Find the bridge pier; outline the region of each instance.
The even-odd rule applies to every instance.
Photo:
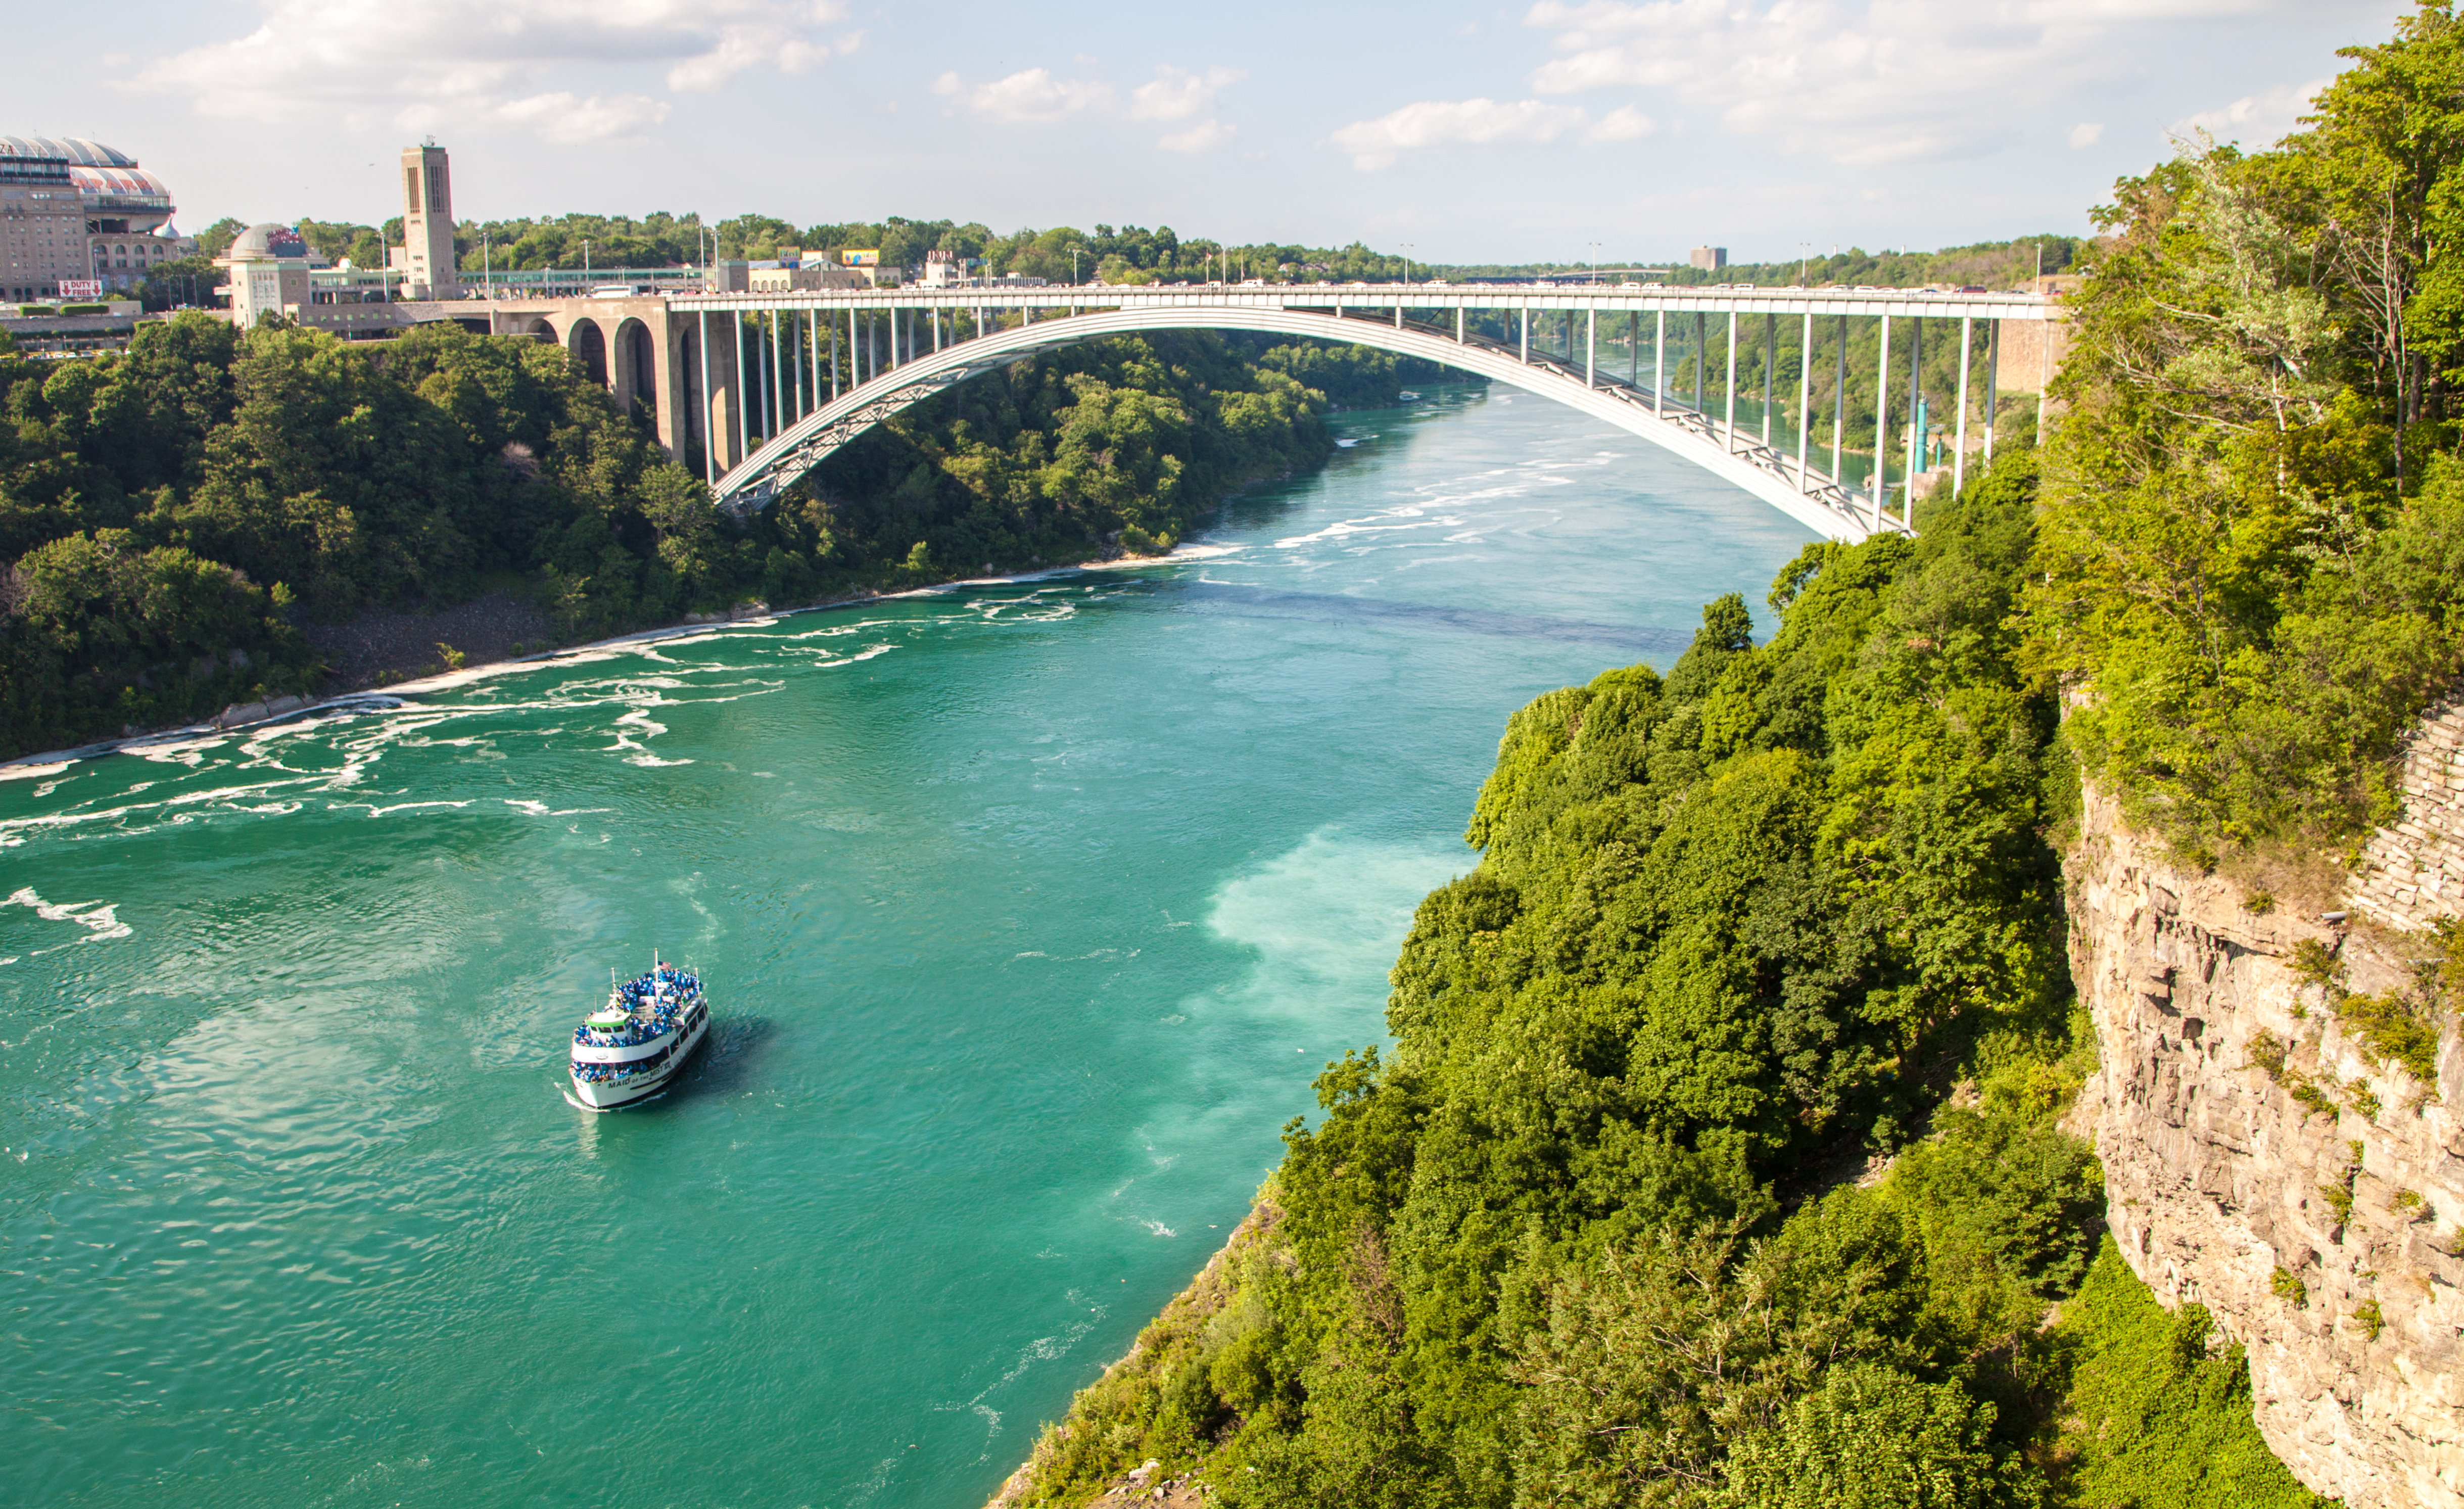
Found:
[[[1767,448],[1771,438],[1771,412],[1774,390],[1775,350],[1775,314],[1766,311],[1765,316],[1766,336],[1763,382],[1761,441]]]
[[[1726,361],[1723,383],[1725,406],[1724,423],[1725,444],[1730,454],[1735,452],[1735,428],[1734,425],[1736,393],[1737,316],[1732,309],[1727,317]]]
[[[1654,379],[1652,389],[1654,416],[1659,418],[1663,412],[1662,396],[1665,384],[1664,366],[1666,326],[1666,312],[1664,308],[1656,311]]]
[[[1991,321],[1988,336],[1986,399],[1985,405],[1986,424],[1983,450],[1985,460],[1990,465],[1993,457],[1995,435],[1998,425],[1998,356],[2000,343],[2001,320]]]
[[[1961,323],[1960,374],[1958,388],[1958,412],[1954,444],[1953,487],[1955,493],[1963,488],[1969,410],[1969,390],[1971,355],[1972,317],[1963,316]]]
[[[1849,325],[1846,314],[1838,317],[1835,381],[1835,419],[1831,464],[1831,474],[1836,480],[1841,476],[1842,439],[1844,435],[1844,398]]]

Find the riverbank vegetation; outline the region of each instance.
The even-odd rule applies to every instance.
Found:
[[[1541,697],[1511,717],[1466,831],[1479,864],[1422,902],[1391,979],[1391,1049],[1352,1053],[1318,1078],[1319,1124],[1293,1123],[1255,1236],[1228,1256],[1211,1306],[1179,1306],[1036,1448],[1024,1502],[1083,1503],[1146,1457],[1204,1478],[1227,1506],[1969,1504],[2204,1502],[2203,1459],[2146,1450],[2133,1432],[2158,1422],[2240,1453],[2242,1503],[2312,1503],[2258,1444],[2237,1359],[2167,1321],[2101,1243],[2101,1183],[2088,1148],[2057,1126],[2093,1060],[2066,978],[2055,830],[2076,798],[2048,687],[2025,673],[2014,614],[2034,545],[2037,462],[2023,450],[1925,515],[1921,536],[1808,547],[1771,587],[1777,630],[1757,645],[1746,602],[1724,598],[1666,676],[1634,666]]]
[[[228,704],[315,688],[323,675],[301,626],[414,603],[452,602],[506,582],[535,598],[567,640],[615,632],[759,599],[781,606],[1000,570],[1167,549],[1233,489],[1317,465],[1331,450],[1324,383],[1353,402],[1391,402],[1400,379],[1394,358],[1362,349],[1237,344],[1205,333],[1109,340],[1060,351],[953,389],[864,436],[755,518],[735,521],[558,347],[434,325],[380,345],[349,346],[320,332],[274,325],[242,334],[211,317],[188,316],[140,328],[126,355],[55,363],[0,357],[0,755],[197,719]]]

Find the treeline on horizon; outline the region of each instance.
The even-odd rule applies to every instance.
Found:
[[[1338,248],[1181,237],[1172,229],[1097,224],[1089,231],[1067,226],[998,232],[981,223],[889,217],[881,222],[823,223],[799,228],[776,217],[747,213],[706,224],[697,213],[656,211],[639,217],[582,213],[461,223],[454,231],[457,258],[464,273],[697,266],[714,257],[769,261],[785,253],[873,250],[885,267],[918,267],[935,250],[979,262],[984,273],[1120,284],[1256,278],[1271,282],[1390,282],[1403,279],[1585,275],[1596,270],[1572,263],[1426,264],[1355,242]],[[2024,287],[2036,272],[2066,272],[2085,243],[2072,237],[2046,234],[1916,253],[1853,249],[1786,262],[1741,264],[1707,272],[1679,264],[1648,273],[1673,285],[1717,282]],[[294,227],[328,261],[381,268],[403,234],[399,216],[377,226],[303,217]],[[159,267],[148,293],[156,307],[221,281],[211,263],[247,226],[227,216],[199,232],[197,256]]]
[[[961,384],[867,432],[749,520],[719,514],[701,477],[676,465],[562,349],[523,337],[477,337],[451,323],[422,327],[389,342],[355,344],[278,322],[242,333],[213,317],[192,313],[139,328],[127,353],[57,362],[0,356],[0,758],[202,718],[225,706],[323,685],[303,627],[377,609],[451,603],[495,588],[533,599],[568,642],[762,600],[777,607],[999,570],[1167,550],[1231,491],[1319,464],[1333,448],[1324,417],[1331,405],[1390,403],[1414,367],[1368,348],[1172,334],[1088,342]]]
[[[2098,1053],[2068,972],[2060,868],[2086,782],[2189,868],[2223,874],[2251,908],[2331,903],[2355,841],[2390,815],[2400,737],[2464,669],[2464,39],[2449,0],[2426,0],[2385,45],[2354,49],[2296,136],[2264,154],[2194,142],[2099,210],[2048,434],[1925,505],[1917,537],[1810,546],[1772,581],[1765,638],[1740,598],[1719,600],[1673,668],[1623,667],[1538,698],[1510,718],[1465,830],[1477,863],[1420,905],[1391,978],[1390,1039],[1328,1065],[1242,1236],[1034,1447],[1024,1502],[1088,1504],[1150,1456],[1230,1509],[1859,1506],[2317,1508],[2256,1432],[2248,1362],[2195,1303],[2167,1314],[2106,1236],[2094,1150],[2060,1126]],[[2391,1119],[2433,1094],[2464,970],[2453,934],[2418,943],[2417,983],[2372,998],[2323,982],[2299,1054],[2335,1018],[2373,1059],[2373,1083],[2302,1085],[2299,1114]],[[2284,1253],[2272,1304],[2310,1306],[2321,1264],[2377,1282],[2339,1232],[2318,1252]],[[2335,1323],[2378,1325],[2372,1300]]]

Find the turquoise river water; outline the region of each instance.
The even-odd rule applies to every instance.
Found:
[[[964,587],[572,656],[407,696],[403,705],[7,775],[0,811],[0,1502],[28,1505],[653,1504],[971,1509],[1238,1222],[1325,1061],[1382,1036],[1384,975],[1420,894],[1471,864],[1460,835],[1507,713],[1537,692],[1641,659],[1666,667],[1715,594],[1761,591],[1808,536],[1786,518],[1639,443],[1535,399],[1447,388],[1401,409],[1344,417],[1345,448],[1323,471],[1231,503],[1187,560]],[[654,949],[705,972],[718,1025],[678,1087],[647,1108],[591,1116],[559,1096],[568,1035],[617,969],[646,967]]]

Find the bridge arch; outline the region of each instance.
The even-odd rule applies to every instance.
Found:
[[[640,317],[628,315],[618,319],[611,342],[610,362],[612,370],[611,392],[620,410],[630,414],[638,404],[646,417],[656,423],[659,358],[657,344],[649,326]]]
[[[1115,309],[1049,318],[956,342],[881,374],[787,426],[717,480],[714,495],[719,506],[741,512],[755,511],[849,441],[904,409],[960,383],[1059,347],[1117,336],[1180,329],[1221,329],[1337,340],[1367,345],[1469,372],[1576,408],[1692,462],[1830,538],[1853,541],[1906,526],[1818,469],[1662,396],[1548,358],[1530,357],[1484,339],[1464,339],[1431,327],[1311,310],[1201,306]]]
[[[605,388],[610,384],[608,342],[599,321],[584,316],[574,320],[567,331],[566,349],[582,365],[593,383]]]

